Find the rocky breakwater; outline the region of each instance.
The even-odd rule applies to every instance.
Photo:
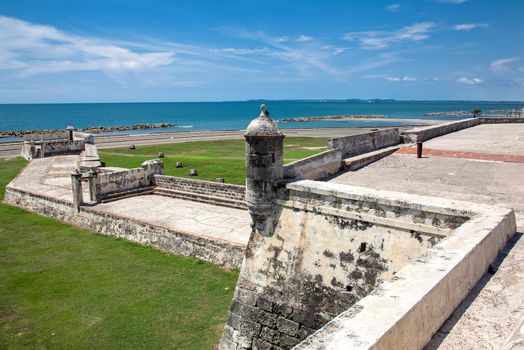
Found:
[[[302,117],[290,118],[280,119],[279,122],[305,122],[326,121],[356,120],[369,119],[384,119],[388,117],[381,115],[336,115],[334,116],[312,116]]]
[[[111,132],[119,131],[140,130],[153,129],[168,128],[175,127],[177,124],[167,123],[153,123],[149,124],[137,124],[129,126],[99,126],[83,128],[78,130],[80,131],[93,134],[97,134]],[[38,133],[53,133],[64,130],[48,129],[50,130],[26,130],[4,131],[0,131],[0,138],[15,137],[20,137],[37,132]]]

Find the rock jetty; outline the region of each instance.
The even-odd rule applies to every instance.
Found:
[[[337,115],[333,116],[317,116],[307,117],[287,118],[279,120],[279,122],[313,122],[321,120],[332,120],[336,121],[341,120],[348,120],[371,119],[382,119],[387,118],[383,115]]]
[[[155,129],[175,127],[177,124],[167,123],[154,123],[150,124],[137,124],[129,126],[101,126],[89,127],[77,130],[93,134],[97,134],[118,131],[140,130],[151,129]],[[40,133],[52,133],[64,130],[17,130],[13,131],[0,131],[0,138],[15,137],[22,137],[25,135],[37,132]]]

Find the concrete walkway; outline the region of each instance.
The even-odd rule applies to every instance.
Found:
[[[96,205],[97,210],[116,215],[120,217],[134,219],[164,228],[185,232],[200,237],[208,237],[245,246],[249,240],[251,219],[249,213],[245,210],[231,208],[155,195],[146,195],[121,199],[113,202]],[[10,186],[39,195],[51,198],[72,202],[71,172],[75,169],[78,156],[59,156],[32,160],[15,179],[11,182]],[[89,198],[86,191],[83,198]]]
[[[380,190],[388,190],[509,207],[515,209],[519,231],[501,254],[497,262],[498,271],[493,275],[487,273],[434,337],[426,350],[445,349],[499,349],[514,329],[521,326],[519,320],[524,313],[524,238],[521,238],[524,231],[524,163],[503,161],[498,155],[518,157],[524,156],[524,124],[499,124],[497,125],[481,125],[439,137],[424,143],[424,149],[439,150],[420,159],[416,158],[414,149],[393,154],[355,172],[347,172],[334,177],[330,182],[369,187]],[[472,157],[471,153],[484,155],[481,159]]]

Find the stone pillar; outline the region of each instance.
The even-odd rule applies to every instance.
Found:
[[[93,203],[99,203],[100,196],[99,195],[98,177],[98,173],[95,171],[91,171],[88,179],[89,187],[90,201]]]
[[[73,195],[73,204],[77,211],[77,213],[80,209],[80,207],[83,203],[83,195],[81,182],[82,180],[82,175],[80,172],[76,171],[71,174],[72,189]]]
[[[252,219],[253,232],[266,236],[272,236],[275,224],[275,218],[274,211],[277,194],[276,181],[283,178],[283,140],[285,136],[280,131],[274,121],[270,118],[265,106],[263,103],[259,117],[251,121],[246,130],[244,136],[246,140],[246,203]]]

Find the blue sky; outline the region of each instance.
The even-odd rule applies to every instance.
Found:
[[[414,99],[524,100],[524,0],[328,1],[138,1],[85,0],[81,1],[0,1],[0,103],[170,101],[207,101],[261,99],[387,98]]]

